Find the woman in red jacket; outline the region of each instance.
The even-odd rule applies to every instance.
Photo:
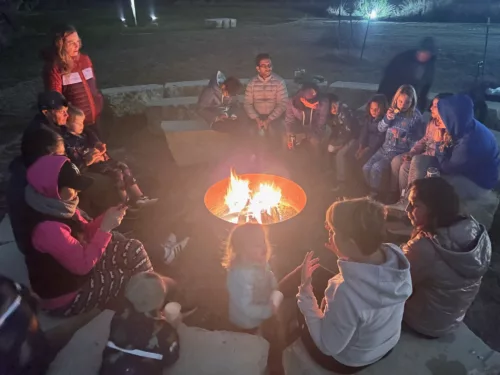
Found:
[[[44,85],[46,91],[57,91],[63,94],[70,103],[84,111],[86,120],[84,125],[98,134],[100,132],[97,126],[103,105],[103,98],[97,87],[95,74],[91,60],[88,56],[80,52],[82,43],[76,29],[73,26],[65,25],[55,30],[52,45],[42,52],[42,57],[45,61],[43,73]]]
[[[124,206],[112,207],[101,216],[91,221],[87,221],[78,208],[78,192],[84,190],[92,183],[92,179],[82,176],[67,157],[49,155],[40,158],[28,168],[27,175],[28,185],[25,191],[25,197],[27,208],[25,223],[28,235],[24,238],[25,259],[32,289],[41,299],[41,307],[58,315],[74,315],[97,308],[105,308],[117,301],[130,278],[140,272],[148,272],[153,270],[150,260],[142,244],[138,240],[128,239],[112,230],[120,225],[126,210]]]

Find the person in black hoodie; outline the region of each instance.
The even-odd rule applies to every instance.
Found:
[[[23,137],[30,132],[38,129],[42,126],[46,127],[57,133],[61,133],[61,127],[66,125],[66,122],[68,118],[68,102],[64,96],[60,93],[55,91],[49,91],[38,94],[38,112],[23,133]]]
[[[345,187],[346,179],[346,170],[349,162],[354,159],[354,155],[358,147],[358,139],[360,132],[358,121],[348,106],[340,101],[338,97],[334,94],[329,94],[329,115],[328,124],[331,129],[331,133],[328,148],[328,154],[335,155],[336,171],[336,177],[337,185],[334,190],[340,190]]]
[[[433,83],[436,63],[436,48],[434,39],[431,37],[427,37],[422,40],[418,49],[414,49],[408,50],[397,55],[391,60],[384,70],[382,79],[377,92],[383,94],[391,101],[398,88],[403,85],[411,85],[416,89],[418,100],[418,109],[422,112],[428,107],[427,100],[427,96]]]

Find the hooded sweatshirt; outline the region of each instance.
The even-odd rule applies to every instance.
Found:
[[[381,249],[387,258],[384,264],[376,265],[343,260],[338,259],[339,274],[331,279],[325,292],[326,305],[323,313],[318,307],[311,284],[300,286],[298,297],[298,306],[304,316],[311,336],[320,351],[347,366],[359,367],[375,363],[393,348],[399,340],[405,300],[412,294],[410,265],[400,248],[392,244],[383,244]]]
[[[379,131],[386,134],[384,142],[381,148],[386,154],[394,154],[399,155],[410,151],[416,141],[420,139],[424,135],[425,129],[422,120],[422,116],[418,109],[415,109],[413,115],[407,117],[405,113],[397,113],[393,121],[388,119],[387,115],[380,121],[378,127]]]
[[[305,133],[309,136],[321,139],[324,133],[328,117],[329,107],[329,102],[327,98],[319,97],[317,109],[311,109],[306,107],[299,101],[302,96],[302,92],[300,90],[294,97],[289,100],[286,111],[285,122],[285,128],[287,133],[296,133],[300,132]]]
[[[438,103],[438,111],[452,139],[452,146],[439,158],[440,168],[443,174],[464,176],[482,188],[489,190],[495,187],[499,178],[498,170],[500,162],[499,149],[494,136],[488,128],[478,121],[474,119],[473,102],[468,96],[461,94],[441,99]]]
[[[455,330],[464,317],[479,290],[482,278],[489,266],[491,255],[491,243],[485,227],[469,216],[448,227],[438,229],[435,235],[423,231],[419,233],[402,248],[409,260],[414,291],[406,303],[404,321],[416,331],[428,336],[439,337],[447,334]]]
[[[77,207],[72,219],[79,221],[83,230],[83,238],[79,239],[72,236],[72,229],[62,221],[57,220],[57,213],[37,212],[47,215],[48,220],[38,222],[34,227],[31,234],[31,249],[26,252],[26,261],[33,289],[43,298],[42,307],[49,309],[61,307],[70,303],[77,294],[78,290],[69,291],[60,295],[54,296],[54,290],[47,290],[44,281],[54,277],[50,269],[34,264],[33,259],[44,259],[48,265],[56,263],[54,268],[61,267],[71,274],[75,275],[76,279],[89,273],[100,259],[111,239],[111,233],[103,232],[100,228],[102,216],[90,222],[84,219]],[[60,200],[58,188],[58,179],[61,168],[68,158],[64,156],[42,156],[27,170],[27,181],[34,191],[44,197]],[[42,257],[35,252],[43,253]],[[37,280],[41,280],[39,286]]]
[[[265,320],[269,318],[273,315],[273,309],[271,299],[272,292],[277,289],[277,282],[275,277],[269,266],[264,267],[257,265],[235,265],[228,268],[227,285],[229,296],[229,318],[232,323],[244,329],[252,329],[257,327]]]
[[[210,79],[208,86],[204,88],[198,99],[198,113],[208,124],[212,124],[217,116],[221,115],[224,112],[231,116],[230,110],[238,105],[238,98],[235,96],[224,97],[220,86],[225,80],[224,75],[219,71],[215,76]]]
[[[344,103],[339,103],[337,115],[332,115],[328,110],[328,123],[330,126],[332,131],[329,142],[331,145],[338,146],[343,146],[353,139],[359,137],[360,131],[359,123],[349,107]]]

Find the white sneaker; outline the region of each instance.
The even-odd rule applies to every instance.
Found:
[[[168,264],[172,263],[176,258],[188,244],[190,238],[186,236],[182,241],[175,243],[171,243],[167,242],[164,247],[164,261],[167,265]]]
[[[157,198],[150,198],[146,196],[143,196],[141,197],[135,201],[134,205],[138,208],[141,208],[156,204],[157,203],[159,199]]]

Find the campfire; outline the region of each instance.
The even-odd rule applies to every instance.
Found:
[[[287,220],[297,215],[304,207],[306,203],[306,195],[302,188],[292,181],[278,176],[263,174],[247,174],[239,176],[232,170],[229,178],[220,181],[209,188],[205,196],[205,205],[212,214],[231,223],[248,223],[273,224]]]

